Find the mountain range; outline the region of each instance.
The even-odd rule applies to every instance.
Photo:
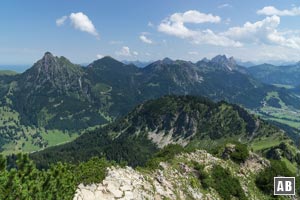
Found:
[[[204,59],[196,63],[180,60],[172,60],[168,58],[156,61],[143,68],[139,68],[132,64],[127,65],[110,57],[105,57],[95,61],[85,67],[71,63],[67,58],[54,56],[47,51],[44,56],[31,67],[23,73],[14,75],[0,74],[0,92],[1,96],[0,107],[2,114],[0,118],[0,142],[2,150],[10,152],[21,151],[31,151],[72,140],[79,135],[82,130],[103,125],[118,119],[128,113],[137,105],[151,99],[155,99],[165,95],[187,95],[204,96],[216,101],[225,100],[231,103],[235,103],[251,110],[260,110],[266,106],[278,108],[274,101],[280,102],[280,106],[285,106],[294,110],[300,110],[300,99],[291,91],[263,83],[252,76],[247,68],[238,65],[233,58],[219,55],[210,60]],[[274,94],[270,99],[270,94]],[[56,137],[65,138],[63,140]]]

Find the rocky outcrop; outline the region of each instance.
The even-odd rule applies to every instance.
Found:
[[[117,168],[113,167],[108,170],[108,174],[101,184],[94,184],[85,186],[81,184],[78,188],[75,196],[73,200],[91,200],[102,199],[100,200],[117,199],[127,200],[134,199],[143,199],[150,198],[152,194],[149,194],[148,190],[151,191],[152,185],[146,181],[144,177],[139,173],[129,167],[123,168]]]
[[[187,192],[195,199],[201,199],[203,195],[202,195],[200,191],[194,189],[190,186],[188,186],[188,191],[179,191],[178,185],[174,185],[175,179],[184,178],[179,172],[175,170],[170,173],[171,174],[167,173],[163,170],[157,170],[152,176],[146,175],[142,175],[140,172],[136,171],[129,167],[123,168],[117,168],[113,167],[108,170],[108,174],[101,184],[94,184],[85,186],[81,184],[79,185],[75,196],[73,200],[112,200],[116,199],[125,200],[133,200],[137,199],[142,200],[158,200],[167,198],[172,199],[187,199]],[[162,164],[163,167],[169,167],[166,165]]]
[[[209,172],[213,166],[218,165],[230,170],[233,175],[239,178],[245,192],[249,199],[257,198],[256,192],[249,191],[248,187],[251,182],[252,175],[257,173],[270,164],[264,159],[255,154],[251,154],[246,162],[237,167],[237,165],[231,161],[217,158],[203,150],[198,150],[191,153],[186,153],[176,156],[172,162],[161,162],[159,167],[160,168],[154,171],[148,170],[135,170],[130,167],[121,168],[119,167],[113,167],[109,168],[106,178],[99,184],[86,185],[80,184],[77,189],[76,194],[73,200],[114,200],[118,199],[123,200],[142,200],[185,199],[203,199],[207,200],[220,199],[218,193],[212,189],[209,189],[209,192],[203,192],[198,176],[197,171],[192,167],[190,163],[195,162],[205,166],[205,170]]]

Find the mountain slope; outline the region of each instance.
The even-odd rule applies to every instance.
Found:
[[[92,112],[84,110],[88,108],[88,104],[90,101],[89,92],[89,86],[87,80],[83,78],[84,71],[80,66],[72,64],[70,61],[63,57],[54,57],[51,53],[47,52],[42,59],[33,65],[34,66],[19,76],[17,80],[17,85],[13,91],[12,100],[13,108],[19,112],[21,116],[21,122],[25,124],[32,124],[40,127],[64,129],[74,129],[77,124],[76,130],[83,126],[89,127],[88,126],[89,122],[85,125],[83,125],[84,120],[79,119],[88,115],[83,112]],[[70,120],[69,115],[73,115]]]
[[[76,162],[87,159],[90,157],[104,155],[109,159],[119,162],[126,161],[132,166],[143,165],[151,156],[155,152],[160,148],[173,143],[180,144],[187,147],[196,148],[213,149],[219,145],[227,141],[239,141],[251,144],[258,150],[267,149],[279,144],[284,141],[291,141],[283,136],[283,132],[276,128],[249,114],[243,109],[238,106],[229,104],[224,102],[214,103],[204,98],[188,96],[166,96],[156,100],[152,100],[138,106],[129,114],[116,122],[94,131],[87,132],[71,143],[47,149],[43,151],[32,154],[31,156],[40,167],[45,167],[50,163],[60,161],[65,161]],[[260,147],[256,147],[256,143],[259,143]],[[271,146],[267,143],[272,140]]]
[[[110,116],[113,118],[115,118],[126,113],[136,105],[139,101],[137,95],[137,89],[139,82],[137,79],[139,76],[140,69],[133,65],[126,65],[108,56],[101,59],[95,61],[89,65],[85,68],[86,74],[86,78],[90,81],[91,85],[91,96],[95,99],[94,103]]]
[[[29,69],[24,73],[13,76],[0,76],[1,85],[0,90],[1,95],[0,100],[0,138],[1,144],[0,148],[6,152],[31,151],[71,140],[80,133],[82,129],[108,122],[101,114],[96,106],[91,106],[92,102],[90,95],[90,81],[84,78],[85,73],[83,68],[77,65],[72,64],[70,61],[63,57],[56,57],[47,51],[42,59],[38,61]]]

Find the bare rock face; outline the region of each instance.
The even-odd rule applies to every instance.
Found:
[[[148,199],[152,196],[147,190],[151,190],[152,188],[151,184],[147,182],[141,174],[129,167],[123,168],[117,168],[113,167],[108,170],[108,174],[101,184],[96,184],[84,186],[85,185],[79,185],[74,200],[98,200],[120,199],[124,200],[139,199]]]
[[[202,199],[209,200],[221,199],[216,191],[210,189],[209,192],[203,193],[203,190],[200,185],[196,186],[190,183],[194,181],[199,181],[196,170],[187,163],[196,162],[205,166],[205,169],[208,173],[215,165],[219,165],[229,170],[234,176],[239,178],[243,189],[249,199],[258,199],[254,191],[249,191],[249,181],[253,174],[255,174],[269,165],[269,163],[264,159],[255,154],[251,153],[247,161],[238,167],[230,160],[225,160],[217,158],[203,150],[198,150],[191,153],[185,153],[178,155],[174,158],[175,162],[168,163],[166,162],[161,162],[159,168],[154,171],[143,170],[141,171],[135,170],[130,167],[123,168],[117,167],[109,167],[106,178],[101,182],[103,183],[88,185],[79,185],[73,200],[152,200],[175,199],[191,199],[198,200]]]
[[[168,163],[160,163],[160,169],[150,173],[141,173],[129,167],[124,168],[114,167],[109,168],[106,178],[99,184],[85,185],[79,184],[76,194],[73,200],[113,200],[117,199],[124,200],[152,200],[175,199],[202,199],[203,195],[198,188],[194,188],[189,185],[189,180],[188,178],[190,171],[180,172],[182,171],[170,167]]]

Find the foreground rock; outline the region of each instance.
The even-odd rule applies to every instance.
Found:
[[[161,162],[158,170],[153,171],[143,170],[136,171],[130,167],[123,168],[117,167],[113,167],[109,168],[106,178],[101,183],[83,186],[82,184],[79,185],[73,200],[113,200],[117,199],[122,200],[145,200],[182,199],[203,199],[207,200],[214,199],[220,199],[218,193],[212,189],[205,192],[204,191],[197,176],[197,172],[190,165],[191,162],[197,162],[205,166],[205,168],[208,172],[214,165],[219,165],[230,170],[235,176],[239,178],[245,192],[249,199],[258,199],[256,195],[258,191],[249,191],[249,185],[254,183],[250,181],[256,173],[268,166],[268,162],[253,153],[246,162],[239,166],[231,161],[229,160],[223,160],[215,157],[205,151],[199,150],[193,153],[179,155],[170,163]]]

